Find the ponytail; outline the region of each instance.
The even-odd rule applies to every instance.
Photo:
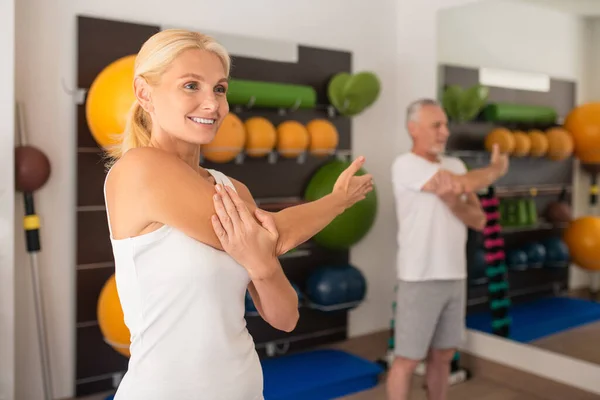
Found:
[[[110,168],[114,162],[123,156],[129,149],[148,146],[150,144],[152,124],[151,118],[148,114],[141,106],[138,101],[135,101],[127,115],[126,125],[124,131],[117,139],[115,144],[107,149],[108,155],[110,159],[107,166]]]

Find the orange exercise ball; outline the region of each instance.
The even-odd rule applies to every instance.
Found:
[[[574,263],[580,267],[587,270],[596,271],[600,270],[600,217],[590,216],[585,216],[572,221],[564,232],[563,239],[569,249],[569,253]]]
[[[117,138],[125,129],[127,116],[136,99],[134,94],[133,87],[135,55],[130,55],[121,58],[109,64],[98,74],[91,85],[87,94],[85,107],[87,124],[94,139],[100,147],[105,148],[117,143]]]
[[[277,139],[277,133],[274,125],[267,119],[263,117],[251,117],[244,122],[247,137],[246,138],[246,154],[251,157],[261,157],[270,153],[275,146]]]
[[[530,151],[531,147],[531,140],[529,136],[525,132],[516,130],[518,131],[513,131],[513,135],[515,143],[514,149],[512,155],[516,157],[524,157],[528,155]]]
[[[494,144],[497,144],[500,152],[503,153],[510,154],[514,151],[515,145],[515,140],[512,132],[508,128],[499,127],[491,130],[487,135],[485,139],[485,147],[487,151],[492,152]]]
[[[547,154],[549,144],[548,143],[548,139],[545,134],[545,133],[540,130],[534,129],[527,132],[531,142],[531,146],[529,155],[532,157],[541,157]]]
[[[310,141],[310,136],[305,126],[299,122],[292,120],[288,120],[279,124],[277,128],[277,150],[280,155],[286,158],[293,158],[297,157],[307,149]]]
[[[590,102],[574,108],[567,116],[563,125],[566,130],[571,133],[574,143],[574,155],[583,163],[595,164],[600,162],[600,102]]]
[[[324,156],[331,155],[337,147],[339,142],[339,135],[337,129],[333,123],[325,119],[314,119],[307,124],[306,128],[309,134],[310,138],[309,150],[312,155],[319,156]]]
[[[209,143],[201,146],[202,155],[209,161],[217,163],[226,163],[235,159],[244,149],[246,138],[246,131],[243,123],[239,117],[232,113],[228,113],[222,122],[213,140]]]
[[[114,273],[105,283],[100,294],[97,305],[97,316],[100,329],[106,343],[110,345],[115,350],[126,357],[130,357],[129,346],[130,348],[130,333],[124,322],[124,316],[118,295],[115,277]]]
[[[547,129],[546,134],[548,144],[547,157],[554,161],[561,161],[571,156],[574,149],[574,143],[571,134],[563,128],[557,127]]]

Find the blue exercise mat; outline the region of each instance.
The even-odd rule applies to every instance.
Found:
[[[512,319],[510,330],[510,339],[524,343],[529,342],[593,322],[600,321],[600,303],[594,301],[564,297],[552,297],[521,304],[515,304],[510,307],[509,315]],[[492,332],[490,312],[479,312],[466,316],[466,324],[468,328],[488,333]]]
[[[262,360],[264,380],[264,394],[265,400],[327,400],[336,398],[372,388],[378,384],[378,377],[383,371],[383,366],[339,350],[323,349]]]

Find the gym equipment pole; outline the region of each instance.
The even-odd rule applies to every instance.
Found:
[[[46,329],[45,317],[43,307],[43,293],[40,281],[38,253],[41,249],[40,234],[39,235],[40,224],[40,220],[35,211],[33,193],[31,192],[23,193],[25,209],[25,213],[23,221],[23,226],[25,231],[26,247],[30,259],[32,286],[34,297],[34,302],[37,326],[41,368],[44,388],[44,400],[52,400],[53,396]],[[19,145],[23,146],[27,145],[22,108],[17,102],[16,106],[18,119],[18,135]]]

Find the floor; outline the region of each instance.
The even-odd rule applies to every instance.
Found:
[[[600,346],[589,344],[597,344],[600,337],[600,321],[594,323],[588,324],[557,334],[531,342],[534,346],[585,361],[600,365]],[[585,290],[573,291],[568,295],[579,298],[599,300],[599,299],[591,297],[589,293]]]
[[[471,380],[450,387],[448,400],[467,400],[471,399],[484,400],[546,400],[554,397],[542,390],[535,395],[517,390],[488,379],[475,375]],[[541,347],[569,352],[569,355],[579,354],[588,359],[595,357],[600,361],[600,346],[590,349],[589,343],[597,342],[600,332],[600,323],[598,323],[542,340],[538,343]],[[388,332],[381,332],[375,334],[354,338],[345,342],[334,344],[326,347],[341,349],[370,360],[382,359],[387,351]],[[384,379],[373,389],[344,397],[337,400],[387,400]],[[426,394],[422,388],[423,378],[416,375],[413,380],[413,387],[410,400],[426,400]],[[105,400],[107,393],[78,399],[80,400]],[[583,339],[588,345],[576,344],[574,337]],[[577,391],[573,391],[573,396],[569,396],[570,400],[577,399]],[[513,374],[520,374],[519,371],[514,370]],[[549,388],[547,392],[553,390]]]
[[[471,399],[484,400],[544,400],[544,397],[534,397],[529,393],[519,392],[491,381],[475,376],[469,381],[450,387],[448,400],[467,400]],[[339,348],[371,360],[376,360],[381,358],[387,351],[387,342],[388,332],[356,338],[330,347]],[[378,386],[373,389],[352,395],[344,397],[338,400],[386,400],[386,392],[383,380]],[[414,376],[410,400],[427,400],[426,393],[422,388],[423,378],[418,376]]]

